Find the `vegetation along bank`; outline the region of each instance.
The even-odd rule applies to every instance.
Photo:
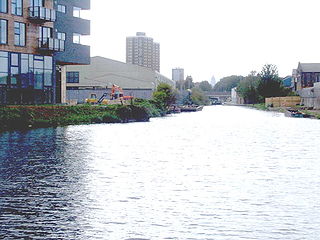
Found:
[[[55,105],[33,106],[0,106],[0,131],[31,128],[50,127],[80,124],[103,123],[115,123],[138,122],[148,121],[152,117],[156,117],[165,116],[168,106],[176,100],[172,88],[168,85],[164,84],[160,84],[154,94],[152,100],[135,99],[130,105],[94,105],[60,106]]]

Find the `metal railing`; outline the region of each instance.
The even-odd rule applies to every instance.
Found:
[[[40,46],[38,46],[40,50],[46,51],[63,52],[65,49],[65,41],[63,40],[52,38],[40,38],[42,39],[38,39],[39,45]]]
[[[29,11],[29,19],[44,21],[54,22],[56,19],[56,11],[53,9],[51,9],[43,7],[38,6],[28,7]]]

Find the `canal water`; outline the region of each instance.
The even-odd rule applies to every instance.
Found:
[[[245,239],[320,239],[320,120],[286,118],[282,113],[264,112],[241,107],[211,106],[201,112],[180,114],[152,120],[146,123],[83,125],[5,133],[0,134],[0,239],[106,239],[110,240],[189,239],[195,240],[212,239],[216,240]]]

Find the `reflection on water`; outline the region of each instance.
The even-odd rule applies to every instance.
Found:
[[[23,132],[4,133],[0,135],[0,238],[41,239],[317,239],[320,234],[320,153],[319,149],[320,141],[317,134],[320,130],[320,121],[305,119],[285,118],[282,114],[257,111],[245,108],[213,106],[205,108],[202,112],[181,114],[153,120],[149,123],[87,125],[53,129],[40,129]]]

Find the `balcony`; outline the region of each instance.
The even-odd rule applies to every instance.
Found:
[[[39,45],[38,44],[38,48],[40,51],[51,52],[61,52],[65,51],[65,41],[63,40],[52,38],[41,38],[43,39],[38,39]]]
[[[31,20],[39,22],[52,22],[56,21],[56,10],[38,6],[28,7],[29,13],[29,17],[27,17]]]

